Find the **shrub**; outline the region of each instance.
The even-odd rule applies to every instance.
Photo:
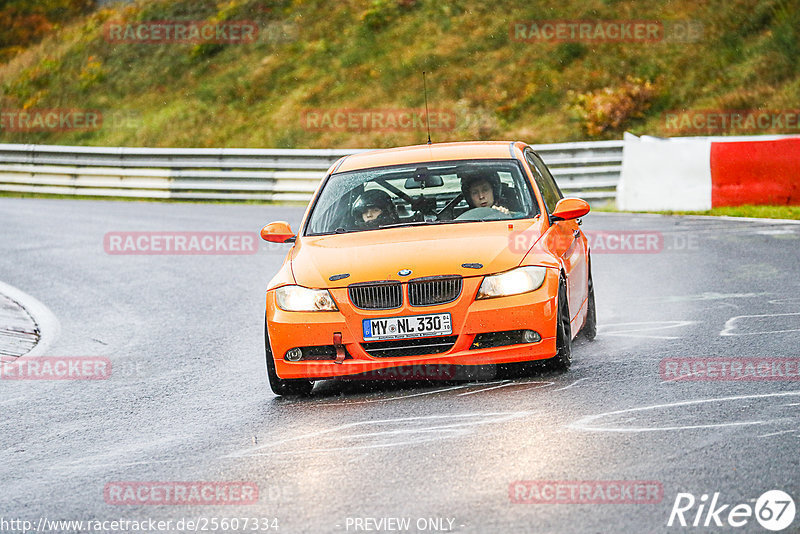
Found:
[[[608,87],[588,93],[578,94],[574,99],[573,108],[578,114],[582,121],[582,129],[590,136],[601,136],[606,134],[620,131],[631,119],[643,117],[656,93],[654,85],[649,81],[629,77],[620,85],[616,87]]]
[[[382,29],[389,25],[394,19],[400,15],[401,11],[410,9],[416,7],[416,0],[373,0],[368,9],[362,13],[361,20],[367,28],[372,31],[377,31]]]
[[[30,44],[38,41],[59,25],[68,21],[95,8],[95,0],[46,0],[38,2],[30,2],[26,0],[13,0],[0,3],[0,61],[6,61]]]

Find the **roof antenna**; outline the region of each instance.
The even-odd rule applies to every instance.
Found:
[[[425,77],[425,71],[423,71],[423,80],[425,99],[426,116],[427,132],[428,135],[427,144],[431,144],[430,128],[429,119],[428,105],[427,96],[427,91]]]

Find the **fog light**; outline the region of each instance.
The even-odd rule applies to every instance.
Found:
[[[540,335],[536,332],[531,330],[523,330],[522,334],[522,338],[525,343],[532,343],[539,342],[541,339]]]
[[[301,360],[303,356],[303,351],[299,348],[292,348],[286,352],[285,357],[286,361],[296,362]]]

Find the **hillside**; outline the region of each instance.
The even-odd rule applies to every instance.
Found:
[[[666,113],[690,110],[790,110],[800,108],[800,10],[796,0],[652,0],[547,0],[539,2],[403,0],[306,0],[146,1],[98,6],[87,0],[41,2],[51,9],[26,7],[27,2],[0,2],[0,20],[5,21],[0,38],[0,103],[3,115],[0,142],[94,145],[201,147],[377,147],[424,142],[425,134],[418,114],[424,107],[422,71],[426,71],[434,141],[517,138],[533,143],[620,138],[623,131],[660,136],[703,134],[682,122],[668,122]],[[529,21],[661,21],[662,38],[654,40],[597,40],[558,41],[541,38]],[[241,24],[258,30],[254,38],[228,42],[138,42],[129,29],[151,21],[205,21],[210,24]],[[69,119],[42,125],[43,115],[52,111],[88,110],[101,116],[102,121],[82,125]],[[752,133],[797,133],[781,122],[758,126]],[[37,128],[19,121],[21,112],[40,119]],[[689,28],[695,33],[683,39],[680,28]]]

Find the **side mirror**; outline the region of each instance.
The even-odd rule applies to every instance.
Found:
[[[550,217],[551,223],[556,221],[576,219],[585,215],[590,212],[590,205],[585,201],[578,198],[564,198],[557,203]]]
[[[268,224],[262,228],[260,234],[262,239],[266,241],[281,243],[294,242],[296,237],[290,227],[289,223],[282,221],[276,221]]]

